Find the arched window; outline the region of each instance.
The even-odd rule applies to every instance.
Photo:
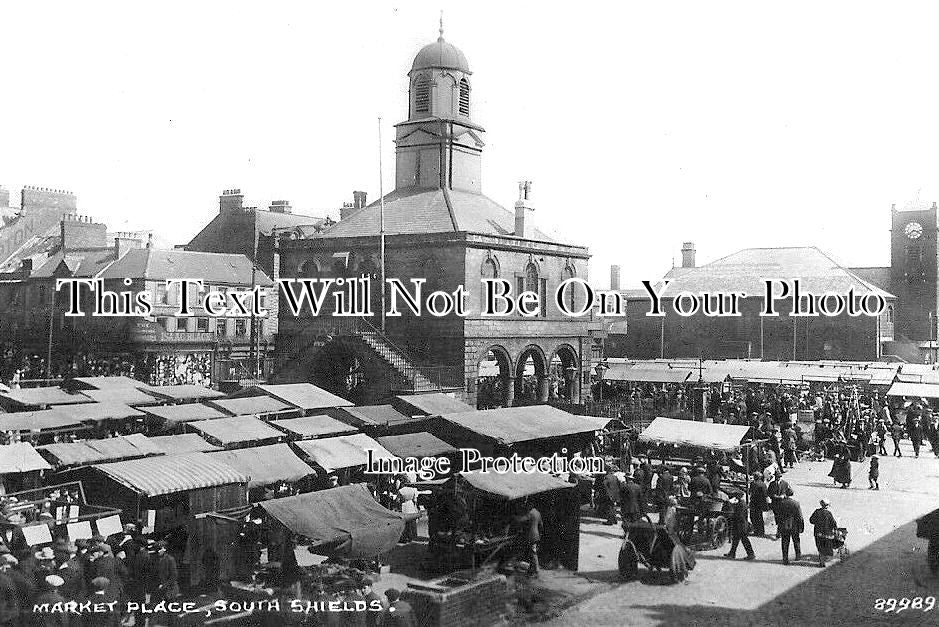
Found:
[[[539,278],[537,268],[533,263],[529,263],[526,269],[525,282],[525,291],[530,291],[538,294],[538,280]]]
[[[576,285],[571,284],[567,287],[568,297],[567,295],[568,303],[568,309],[571,311],[576,311]],[[562,272],[562,282],[575,277],[576,276],[576,272],[573,266],[567,265]]]
[[[498,269],[495,260],[491,258],[487,258],[482,262],[480,272],[481,279],[493,279],[498,278]],[[481,281],[480,288],[480,303],[481,307],[485,307],[485,301],[487,290],[486,284]]]
[[[459,112],[460,114],[468,117],[470,113],[470,87],[468,82],[464,77],[459,84]]]
[[[430,95],[429,82],[426,76],[423,75],[418,77],[415,83],[415,93],[414,104],[416,113],[429,113],[429,105]]]
[[[892,306],[888,306],[888,307],[886,311],[886,322],[889,323],[893,323],[894,321],[894,311]]]

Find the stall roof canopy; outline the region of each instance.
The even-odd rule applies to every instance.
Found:
[[[377,441],[392,454],[400,458],[411,457],[417,458],[437,456],[457,452],[456,448],[431,434],[424,432],[381,437]]]
[[[679,383],[688,381],[692,374],[690,369],[664,367],[658,368],[639,366],[629,363],[614,363],[608,363],[608,370],[604,373],[603,380],[614,381],[670,383]]]
[[[685,445],[725,451],[731,451],[740,447],[742,441],[748,434],[750,427],[745,425],[728,425],[658,417],[640,434],[639,439],[645,442]]]
[[[307,410],[349,406],[353,405],[353,403],[330,393],[310,383],[298,383],[294,384],[262,385],[251,386],[232,396],[236,397],[267,396],[279,400],[295,407]]]
[[[216,452],[208,454],[213,459],[220,460],[240,472],[250,477],[249,487],[265,486],[282,481],[293,482],[298,481],[315,472],[312,468],[301,460],[290,448],[287,444],[276,444],[274,445]]]
[[[360,483],[283,498],[264,501],[259,506],[293,533],[310,539],[312,546],[329,546],[332,554],[364,558],[372,558],[396,546],[404,527],[404,519],[400,513],[387,510],[376,502],[366,487]]]
[[[303,437],[317,437],[355,432],[356,428],[326,415],[316,415],[298,418],[273,421],[272,425],[291,434]]]
[[[239,416],[228,418],[192,422],[188,425],[203,434],[212,438],[225,445],[281,438],[285,435],[261,420],[250,416]]]
[[[318,465],[328,472],[340,469],[366,465],[368,459],[368,451],[371,450],[374,459],[395,457],[373,439],[363,434],[352,435],[293,442],[295,446]]]
[[[444,393],[431,393],[427,394],[421,394],[397,396],[395,398],[399,403],[412,410],[412,415],[427,415],[434,416],[443,414],[464,412],[474,410],[471,406]]]
[[[209,405],[218,409],[232,416],[241,416],[271,413],[293,410],[295,408],[271,397],[263,396],[253,397],[221,399],[207,401]]]
[[[0,395],[0,404],[13,407],[31,407],[86,403],[91,402],[90,398],[77,394],[71,394],[59,388],[51,387],[14,389]]]
[[[94,468],[138,493],[150,497],[230,484],[248,484],[249,477],[218,460],[212,459],[205,453],[191,453],[187,454],[155,457],[92,466]]]
[[[488,494],[508,500],[513,500],[557,489],[571,489],[575,486],[570,483],[552,475],[543,473],[521,473],[461,472],[460,477],[475,488]]]
[[[126,387],[148,389],[150,386],[142,381],[123,376],[97,376],[95,377],[77,377],[71,380],[80,384],[87,389],[106,389]]]
[[[939,384],[921,383],[913,383],[897,382],[892,385],[886,394],[889,396],[897,396],[925,398],[939,398]]]
[[[197,434],[191,433],[186,434],[150,437],[150,443],[164,451],[168,455],[173,455],[196,452],[209,452],[222,450],[221,448],[211,444],[206,441]]]
[[[110,420],[121,420],[140,417],[145,415],[140,411],[120,402],[99,402],[82,404],[54,407],[50,410],[63,416],[84,422]]]
[[[181,385],[158,386],[147,389],[148,393],[159,398],[172,401],[191,400],[214,399],[225,397],[224,393],[200,385],[192,384],[185,384]]]
[[[163,455],[164,451],[150,442],[148,438],[141,434],[134,434],[126,436],[91,440],[68,443],[56,443],[36,447],[53,461],[56,467],[95,464],[132,458],[159,455]]]
[[[10,413],[0,413],[0,431],[35,431],[53,429],[60,429],[82,426],[79,419],[70,417],[56,410],[45,410]]]
[[[398,411],[391,405],[375,405],[371,406],[346,407],[339,409],[335,415],[339,416],[347,420],[353,425],[357,427],[383,426],[405,422],[413,420],[412,418]]]
[[[20,442],[7,445],[0,445],[0,475],[7,473],[18,473],[39,470],[50,469],[51,467],[29,443]]]
[[[534,405],[530,406],[475,411],[442,415],[444,420],[507,445],[514,443],[593,432],[599,428],[596,423],[548,405]]]
[[[127,387],[122,387],[118,388],[110,388],[99,390],[85,390],[80,393],[96,402],[101,403],[109,402],[114,403],[120,403],[131,406],[138,405],[148,405],[157,404],[159,401],[151,395],[140,390]]]
[[[204,420],[209,420],[229,417],[229,415],[209,406],[199,403],[190,403],[186,404],[148,407],[141,409],[146,413],[157,417],[169,422],[176,423],[180,423]]]

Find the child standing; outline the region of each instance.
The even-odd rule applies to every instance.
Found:
[[[869,489],[879,490],[879,460],[877,454],[870,457],[869,480]]]

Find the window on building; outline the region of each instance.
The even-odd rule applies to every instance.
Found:
[[[228,321],[223,319],[218,319],[215,326],[216,328],[216,336],[223,337],[227,335]]]
[[[492,258],[488,258],[482,262],[480,274],[482,279],[493,279],[498,278],[498,270],[495,262]],[[487,289],[485,284],[481,283],[480,302],[481,306],[485,306],[485,300]]]
[[[240,318],[235,320],[235,335],[239,337],[244,337],[247,333],[247,323],[244,318]]]
[[[574,284],[571,284],[566,288],[568,292],[567,298],[569,311],[576,311],[576,290]],[[562,274],[562,282],[575,277],[576,273],[572,266],[566,266]]]
[[[470,113],[470,89],[468,81],[465,78],[460,81],[459,88],[459,112],[460,114],[468,117]]]
[[[169,300],[168,292],[167,287],[165,283],[157,283],[156,288],[156,304],[168,304]]]
[[[197,332],[209,332],[209,319],[206,317],[198,317],[197,320]]]
[[[886,312],[886,322],[889,323],[893,323],[894,321],[894,313],[893,308],[892,306],[888,306]]]
[[[523,288],[521,291],[531,292],[539,296],[540,301],[539,306],[539,315],[544,317],[546,310],[544,303],[544,298],[542,295],[542,288],[546,285],[546,281],[540,280],[537,268],[534,263],[529,263],[526,269],[524,277],[519,277],[519,282]]]
[[[168,318],[159,318],[158,322],[163,328],[167,332],[173,332],[177,330],[176,323],[176,318],[166,317]]]
[[[429,113],[429,97],[430,93],[429,82],[426,76],[420,76],[415,83],[415,113]]]

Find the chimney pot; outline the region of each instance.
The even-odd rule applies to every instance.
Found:
[[[526,237],[526,211],[533,209],[530,205],[531,181],[519,181],[519,198],[515,204],[515,228],[514,235],[518,237]]]
[[[616,291],[620,290],[620,275],[621,269],[620,265],[611,265],[610,270],[610,289]]]

